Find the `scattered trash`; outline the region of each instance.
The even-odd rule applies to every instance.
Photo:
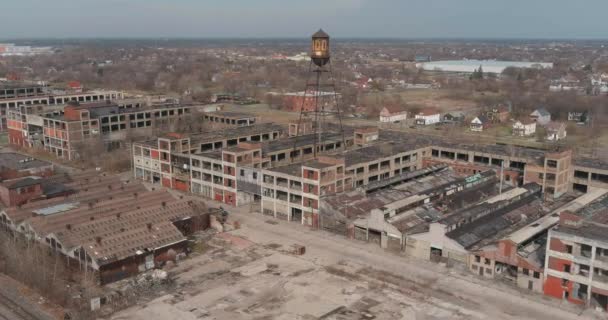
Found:
[[[306,252],[306,247],[302,245],[295,244],[291,246],[291,253],[295,255],[304,255]]]

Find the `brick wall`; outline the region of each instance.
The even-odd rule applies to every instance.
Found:
[[[566,265],[567,266],[571,266],[572,262],[568,260],[558,258],[554,257],[549,257],[548,262],[548,268],[558,271],[563,272]]]
[[[550,251],[551,250],[559,252],[563,252],[563,253],[567,252],[566,247],[566,245],[559,239],[555,238],[551,238],[549,244]]]

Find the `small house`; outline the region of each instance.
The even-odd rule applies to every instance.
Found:
[[[429,55],[416,55],[415,57],[415,61],[416,63],[431,62],[432,60],[431,56]]]
[[[403,107],[396,105],[389,105],[391,106],[386,106],[380,111],[379,121],[385,123],[395,123],[407,120],[407,111]]]
[[[514,136],[518,136],[523,137],[534,135],[536,132],[536,122],[532,119],[527,119],[523,120],[519,120],[514,123],[512,127],[512,133]]]
[[[547,133],[546,138],[549,141],[558,141],[563,139],[566,138],[567,133],[566,130],[566,126],[563,122],[559,122],[551,121],[545,125],[546,133]]]
[[[539,125],[543,125],[543,126],[547,124],[551,121],[551,114],[544,108],[539,108],[530,114],[531,118],[536,121]]]
[[[473,131],[478,132],[482,132],[483,130],[488,128],[490,124],[490,120],[484,115],[481,115],[476,117],[471,121],[470,126],[470,130]]]
[[[443,122],[446,124],[461,124],[465,121],[465,116],[464,112],[460,111],[454,111],[448,113],[443,116]]]
[[[590,116],[588,112],[589,111],[570,111],[572,112],[568,112],[568,121],[576,122],[577,124],[584,125],[588,124],[590,121]]]
[[[440,123],[441,119],[440,111],[435,108],[430,107],[422,110],[417,114],[415,116],[415,123],[418,125],[430,125],[438,123]]]
[[[74,92],[81,92],[83,91],[83,87],[80,81],[69,81],[67,84],[68,89]]]

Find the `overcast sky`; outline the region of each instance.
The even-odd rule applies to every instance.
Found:
[[[200,38],[215,37],[306,37],[321,26],[334,37],[390,38],[608,38],[608,30],[604,22],[608,7],[608,0],[310,0],[306,1],[300,0],[2,0],[0,12],[0,38],[49,37],[192,37]]]

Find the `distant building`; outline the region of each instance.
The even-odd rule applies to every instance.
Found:
[[[526,119],[524,120],[519,120],[514,123],[512,127],[512,133],[514,136],[518,136],[523,137],[534,135],[536,131],[536,123],[534,120],[530,119]]]
[[[471,121],[470,126],[470,130],[476,132],[481,132],[489,127],[490,123],[489,119],[485,116],[481,115],[476,117]]]
[[[0,153],[0,180],[6,180],[29,176],[38,176],[45,177],[53,174],[54,167],[52,163],[33,158],[32,157],[16,153]]]
[[[592,76],[590,81],[591,83],[592,89],[592,93],[597,95],[604,94],[608,94],[608,74],[603,73],[599,75]]]
[[[582,124],[587,125],[590,121],[590,115],[588,111],[570,111],[572,112],[568,112],[568,121],[576,122],[578,124]]]
[[[41,54],[48,54],[53,52],[53,49],[50,47],[42,47],[22,46],[18,46],[14,44],[10,43],[0,44],[0,56],[31,56]]]
[[[441,117],[440,113],[437,109],[433,108],[427,108],[422,110],[417,114],[415,116],[415,123],[418,125],[430,125],[438,123],[442,122],[441,121]]]
[[[213,124],[213,126],[217,128],[222,127],[238,127],[254,125],[258,119],[255,115],[247,113],[233,112],[207,112],[203,114],[203,121],[209,123]]]
[[[545,125],[545,130],[546,128],[547,134],[546,139],[549,141],[557,141],[566,138],[567,133],[566,130],[566,126],[564,123],[560,122],[551,121]]]
[[[584,91],[584,88],[580,85],[580,81],[577,79],[572,79],[563,77],[563,78],[558,79],[556,80],[552,80],[550,86],[549,85],[549,90],[553,92],[570,91]]]
[[[540,125],[545,125],[551,121],[551,114],[544,108],[538,108],[530,114],[530,117]]]
[[[7,127],[7,116],[10,111],[14,111],[21,106],[33,106],[38,107],[57,106],[61,107],[71,102],[87,103],[96,102],[104,102],[108,100],[119,100],[124,98],[124,93],[119,91],[112,91],[98,90],[82,92],[78,92],[73,90],[61,90],[54,88],[48,88],[46,85],[38,83],[21,81],[7,81],[5,82],[0,82],[0,131],[6,131]]]
[[[390,105],[385,107],[380,111],[379,121],[385,123],[393,123],[402,121],[406,121],[407,117],[407,111],[403,107],[395,105]]]
[[[81,92],[83,91],[83,87],[80,81],[70,81],[69,83],[68,81],[67,87],[74,92]]]
[[[325,109],[331,109],[335,103],[334,98],[339,98],[340,95],[333,92],[313,92],[310,91],[306,92],[299,92],[287,93],[283,94],[283,106],[284,110],[289,111],[297,112],[301,111],[314,111],[318,99],[319,108],[324,104],[329,104]]]
[[[431,62],[432,60],[430,55],[416,55],[415,58],[415,62],[419,63],[426,62]]]
[[[99,138],[108,143],[120,143],[124,141],[128,133],[146,135],[151,134],[154,129],[176,124],[180,120],[190,116],[190,107],[173,104],[154,105],[148,106],[138,100],[127,100],[123,101],[88,103],[80,104],[74,101],[61,109],[51,111],[35,106],[23,105],[9,111],[7,116],[8,138],[10,144],[28,148],[42,148],[60,158],[73,160],[77,154],[76,150],[78,145],[93,137]]]
[[[13,206],[19,206],[32,201],[48,199],[68,195],[74,192],[73,190],[51,179],[33,176],[26,177],[3,181],[0,185],[0,199],[4,205],[8,207]]]
[[[505,106],[499,106],[493,108],[487,112],[487,116],[492,122],[497,123],[502,123],[508,121],[510,117],[510,113],[511,111],[509,107]]]
[[[457,60],[439,61],[419,63],[417,65],[418,68],[427,71],[429,71],[463,73],[473,73],[481,67],[484,73],[501,74],[507,67],[542,69],[549,69],[553,68],[553,63],[533,62],[497,61],[499,60],[468,60]]]
[[[461,124],[464,122],[465,118],[465,113],[461,111],[453,111],[446,113],[443,117],[443,122],[447,124]]]

